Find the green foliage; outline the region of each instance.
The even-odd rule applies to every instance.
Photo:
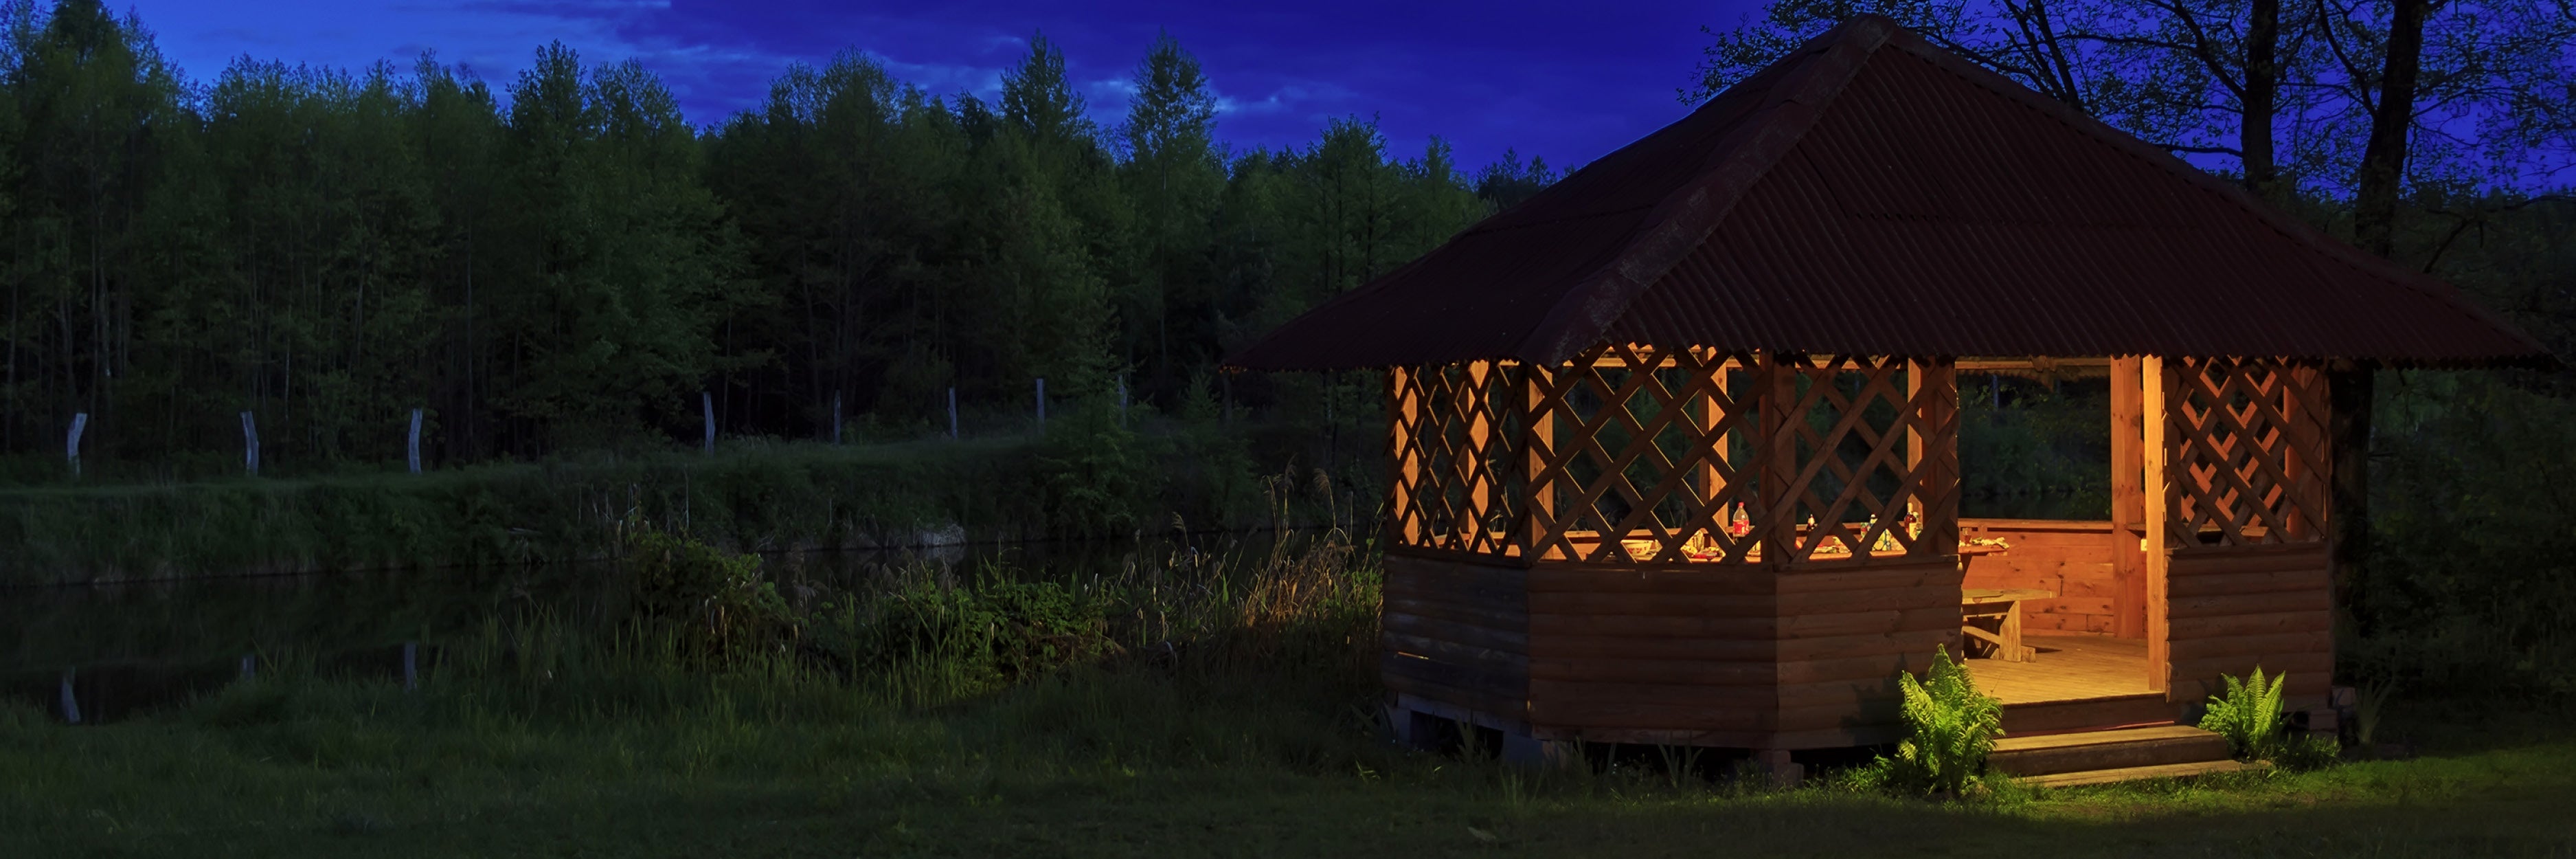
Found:
[[[759,556],[729,553],[685,537],[643,527],[640,521],[630,521],[633,532],[623,555],[625,571],[633,577],[637,606],[641,618],[674,631],[682,647],[691,655],[740,658],[743,654],[778,650],[796,639],[799,625],[774,583],[765,579]]]
[[[969,415],[1024,403],[1033,376],[1072,396],[1100,395],[1126,379],[1137,403],[1178,412],[1194,377],[1264,328],[1423,252],[1487,211],[1438,144],[1411,161],[1390,156],[1372,121],[1338,119],[1308,148],[1233,153],[1218,142],[1216,93],[1201,64],[1167,34],[1146,47],[1126,121],[1106,130],[1093,120],[1061,50],[1041,35],[1006,73],[998,99],[931,96],[853,50],[820,67],[789,65],[759,107],[699,128],[639,63],[588,61],[560,43],[541,46],[523,73],[489,86],[425,53],[414,66],[343,71],[243,58],[204,83],[185,80],[157,54],[148,29],[92,0],[0,3],[0,239],[14,250],[1,265],[0,479],[67,482],[59,451],[73,414],[88,413],[83,479],[180,479],[239,465],[241,411],[258,421],[264,476],[310,477],[400,460],[410,409],[424,409],[424,455],[432,467],[610,451],[640,453],[698,436],[702,391],[726,436],[825,438],[835,422],[895,433],[940,426],[951,387]],[[1367,377],[1251,386],[1235,403],[1283,426],[1263,460],[1348,461],[1376,450],[1368,433],[1313,432],[1325,415],[1354,430],[1375,390]],[[1542,185],[1553,173],[1514,166],[1514,187]]]
[[[1114,402],[1087,402],[1051,421],[1035,458],[1033,478],[1045,495],[1047,508],[1055,514],[1054,526],[1065,533],[1104,534],[1131,532],[1146,521],[1159,494],[1160,474],[1155,460],[1142,448],[1143,440],[1126,428]]]
[[[2350,608],[2363,639],[2344,656],[2355,676],[2402,683],[2421,694],[2507,696],[2557,702],[2576,699],[2576,614],[2562,610],[2576,600],[2576,495],[2576,449],[2568,445],[2566,428],[2576,421],[2576,404],[2544,378],[2499,378],[2494,373],[2383,371],[2373,457],[2373,542]]]
[[[1952,660],[1945,648],[1937,650],[1925,680],[1917,681],[1911,673],[1900,673],[1903,718],[1909,732],[1892,757],[1881,757],[1858,777],[1861,785],[1914,793],[1962,794],[1981,781],[1986,758],[2002,733],[2000,702],[1979,692],[1967,671]]]
[[[2299,735],[2286,739],[2275,762],[2282,768],[2295,772],[2322,769],[2339,763],[2342,749],[2338,740],[2332,736],[2312,735]]]
[[[2198,727],[2226,737],[2233,755],[2242,760],[2276,760],[2286,749],[2286,714],[2282,708],[2282,694],[2286,673],[2267,681],[2259,665],[2249,679],[2222,675],[2224,686],[2222,695],[2211,697]]]
[[[1057,668],[1093,662],[1119,650],[1108,631],[1109,595],[1100,589],[1076,590],[1058,582],[1020,580],[1018,571],[987,566],[967,583],[923,570],[912,570],[884,593],[846,595],[822,603],[811,647],[840,661],[852,675],[911,681],[901,689],[919,701],[971,694],[1030,679]]]
[[[2011,511],[2036,508],[2053,513],[2029,518],[2107,519],[2110,434],[2106,380],[2061,380],[2052,385],[2010,377],[1962,375],[1959,450],[1963,490],[1972,516],[1982,507]]]

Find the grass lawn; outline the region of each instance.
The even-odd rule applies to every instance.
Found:
[[[2386,728],[2420,744],[2421,757],[2310,772],[1995,795],[1962,803],[1898,799],[1821,787],[1748,793],[1627,763],[1599,773],[1528,773],[1481,761],[1397,751],[1377,741],[1363,691],[1325,678],[1083,669],[941,708],[903,708],[834,680],[633,670],[559,682],[549,670],[512,677],[434,677],[411,695],[378,681],[267,678],[146,718],[94,727],[60,727],[29,708],[0,711],[0,856],[695,856],[946,856],[1951,855],[2576,856],[2576,717],[2519,707],[2403,709]]]

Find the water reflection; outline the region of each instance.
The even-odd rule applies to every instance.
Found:
[[[396,647],[407,641],[437,641],[480,629],[488,620],[540,614],[563,622],[613,621],[624,616],[631,589],[612,563],[595,562],[499,568],[451,568],[403,571],[216,578],[0,590],[0,674],[90,666],[234,664],[244,655],[286,650],[309,655]],[[994,543],[883,550],[783,553],[764,556],[764,563],[783,590],[808,581],[855,588],[896,567],[925,563],[972,569],[991,566],[1025,576],[1063,580],[1113,574],[1128,565],[1163,563],[1174,553],[1266,553],[1277,538],[1271,531],[1120,540]]]

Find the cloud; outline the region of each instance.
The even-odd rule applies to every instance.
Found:
[[[898,80],[914,85],[931,94],[942,95],[964,92],[981,97],[990,97],[1000,92],[1004,71],[1002,67],[959,64],[910,62],[894,58],[877,51],[864,49],[859,52],[874,60]]]
[[[1216,95],[1216,111],[1220,116],[1233,115],[1253,116],[1291,114],[1306,105],[1321,105],[1331,103],[1345,103],[1353,99],[1355,93],[1345,87],[1323,82],[1301,82],[1282,85],[1273,89],[1264,97],[1249,101],[1222,94]]]

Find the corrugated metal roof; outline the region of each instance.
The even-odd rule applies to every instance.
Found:
[[[1601,341],[1821,353],[1929,355],[2250,355],[2448,364],[2548,360],[2537,342],[2444,284],[2363,253],[2269,208],[2233,185],[1934,46],[1882,17],[1866,16],[1837,27],[1678,121],[1603,158],[1387,276],[1317,307],[1234,356],[1228,365],[1253,369],[1324,369],[1508,358],[1556,364]]]

